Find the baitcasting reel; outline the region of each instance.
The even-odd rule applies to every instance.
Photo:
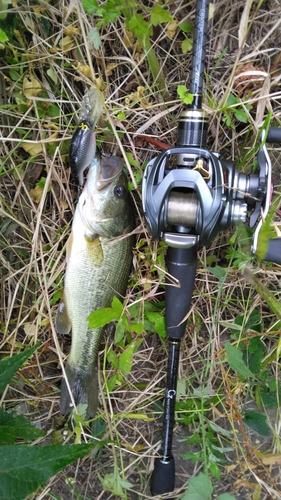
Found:
[[[147,224],[153,239],[163,239],[169,246],[179,248],[189,248],[198,243],[204,246],[208,245],[217,233],[239,223],[246,223],[249,211],[251,212],[248,224],[250,228],[256,227],[253,238],[252,252],[256,251],[258,235],[263,221],[269,210],[272,193],[272,167],[265,143],[265,131],[261,137],[261,145],[257,158],[258,163],[257,174],[245,174],[238,171],[233,162],[221,159],[219,153],[210,152],[204,148],[192,145],[199,138],[203,139],[194,129],[194,120],[189,118],[188,114],[194,116],[194,111],[188,112],[184,111],[185,127],[190,131],[178,137],[185,137],[191,145],[181,145],[166,151],[158,157],[150,161],[145,170],[143,182],[143,208]],[[270,128],[267,137],[267,142],[281,142],[281,129]]]

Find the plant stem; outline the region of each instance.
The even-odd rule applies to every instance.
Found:
[[[148,35],[141,36],[137,36],[138,41],[143,48],[153,77],[155,83],[164,101],[171,99],[168,92],[167,92],[165,80],[163,73],[156,56],[150,41]]]

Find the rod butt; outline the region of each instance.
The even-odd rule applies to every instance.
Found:
[[[175,464],[173,456],[171,456],[167,459],[163,458],[156,458],[154,465],[154,470],[152,474],[151,483],[151,491],[153,495],[158,495],[171,492],[174,490],[175,484]]]

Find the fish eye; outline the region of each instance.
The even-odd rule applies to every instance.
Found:
[[[124,186],[116,186],[114,190],[114,193],[117,198],[124,198],[126,194],[126,190]]]

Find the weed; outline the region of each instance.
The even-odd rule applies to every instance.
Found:
[[[188,105],[192,103],[193,99],[193,95],[187,92],[187,89],[185,85],[179,85],[177,89],[177,92],[180,98],[184,104]]]
[[[127,45],[131,44],[131,35],[133,34],[144,51],[153,77],[154,83],[164,98],[170,97],[166,91],[166,85],[164,76],[150,40],[153,28],[163,23],[172,22],[173,18],[170,13],[159,4],[157,4],[153,7],[143,7],[144,12],[140,12],[141,5],[134,1],[129,3],[124,0],[122,2],[114,0],[107,0],[101,7],[97,0],[83,0],[83,5],[87,13],[94,14],[102,19],[96,23],[96,27],[99,28],[115,21],[121,14],[125,17]],[[97,31],[95,31],[95,45],[98,49],[100,45]],[[144,18],[149,16],[147,22]]]
[[[235,128],[238,123],[247,124],[249,121],[249,111],[254,107],[249,103],[243,103],[240,98],[230,94],[228,97],[225,108],[222,109],[223,117],[223,121],[227,127]]]
[[[215,478],[219,480],[221,476],[219,464],[226,464],[224,453],[234,449],[228,446],[228,448],[222,447],[218,437],[220,430],[225,437],[228,433],[218,426],[214,426],[205,416],[211,411],[212,406],[217,404],[220,398],[219,395],[212,395],[213,391],[206,387],[199,390],[195,389],[192,397],[185,401],[177,403],[176,410],[178,414],[178,422],[184,425],[192,425],[194,432],[191,436],[185,439],[186,444],[199,447],[199,451],[182,454],[182,458],[190,460],[194,463],[202,462],[206,471],[210,473]],[[202,394],[200,399],[199,392]]]

